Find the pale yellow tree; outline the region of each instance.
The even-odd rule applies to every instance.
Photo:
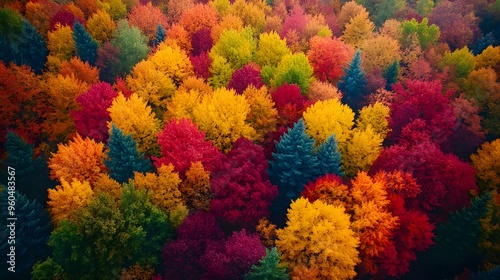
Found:
[[[254,128],[256,132],[256,140],[263,141],[266,134],[275,130],[277,122],[278,114],[271,97],[267,89],[267,87],[263,86],[259,89],[255,88],[252,84],[242,93],[246,98],[246,99],[250,106],[250,112],[247,116],[247,122],[250,126]]]
[[[399,61],[401,59],[400,54],[400,46],[398,41],[387,36],[379,35],[366,39],[360,46],[363,56],[363,67],[366,72],[370,72],[377,67],[383,71],[388,67],[395,61]]]
[[[360,110],[359,115],[356,120],[356,127],[360,129],[365,129],[369,126],[371,126],[374,132],[379,134],[383,138],[385,138],[390,130],[388,122],[389,112],[390,114],[390,108],[386,105],[380,102],[376,102],[373,104],[367,105]]]
[[[379,155],[382,150],[382,142],[384,138],[379,134],[375,132],[371,125],[369,124],[364,128],[356,128],[351,131],[349,138],[345,145],[341,146],[340,149],[342,156],[342,166],[346,176],[349,177],[354,177],[358,171],[368,171],[372,164]]]
[[[343,41],[356,47],[360,47],[363,42],[367,39],[371,37],[374,29],[374,25],[372,21],[370,21],[368,12],[362,12],[350,19],[349,23],[346,24],[345,29],[342,36]]]

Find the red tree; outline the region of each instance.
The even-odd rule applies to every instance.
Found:
[[[354,47],[346,44],[338,38],[321,37],[317,36],[310,39],[310,49],[307,54],[309,60],[314,69],[314,74],[319,80],[334,83],[338,82],[340,78],[344,73],[343,68],[351,61],[354,54]]]
[[[198,56],[202,54],[202,53],[209,52],[213,45],[213,40],[211,34],[211,30],[208,28],[203,28],[193,34],[191,38],[191,43],[192,47],[191,54],[194,56]]]
[[[209,71],[211,63],[211,59],[208,54],[209,53],[205,52],[197,56],[192,55],[189,57],[196,77],[202,78],[206,81],[210,76],[210,71]]]
[[[260,72],[255,66],[251,65],[244,65],[243,67],[233,72],[231,79],[228,85],[228,89],[235,89],[238,94],[242,94],[249,85],[254,85],[257,89],[264,85],[260,76]]]
[[[92,85],[88,91],[77,97],[76,100],[80,106],[81,110],[77,111],[72,111],[71,114],[74,119],[77,131],[82,137],[87,137],[92,138],[98,142],[106,142],[109,136],[107,122],[112,120],[111,119],[107,110],[111,105],[114,98],[118,96],[118,94],[111,85],[105,82],[103,82]]]
[[[199,131],[196,125],[189,119],[182,119],[180,120],[173,120],[167,123],[162,131],[158,136],[158,143],[160,144],[162,158],[157,158],[153,157],[154,163],[157,166],[173,164],[176,172],[183,176],[190,166],[192,162],[201,161],[205,169],[210,171],[214,170],[218,158],[222,156],[221,152],[214,147],[210,141],[205,141],[205,134]]]
[[[211,182],[214,198],[212,199],[210,209],[226,229],[254,228],[260,219],[269,215],[269,207],[272,201],[278,194],[277,187],[272,185],[268,179],[267,170],[268,165],[261,147],[244,138],[241,138],[234,143],[233,149],[227,155],[226,159],[222,162],[218,164],[212,173]]]
[[[274,102],[281,120],[281,123],[288,125],[294,123],[302,117],[302,113],[306,110],[310,103],[306,97],[301,94],[301,88],[294,84],[290,85],[288,84],[284,84],[276,89],[276,90],[272,95],[273,102]]]

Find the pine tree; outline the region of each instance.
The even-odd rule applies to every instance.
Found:
[[[386,70],[383,75],[383,76],[386,80],[386,90],[390,90],[392,89],[392,85],[396,83],[398,81],[399,73],[399,65],[397,61],[394,61]]]
[[[35,27],[34,27],[26,20],[23,21],[22,31],[21,35],[19,39],[18,50],[18,54],[16,57],[16,64],[20,65],[24,64],[30,66],[36,74],[41,74],[47,59],[48,52],[45,40]]]
[[[447,221],[438,225],[435,231],[435,245],[428,250],[425,255],[430,267],[434,268],[438,272],[442,273],[441,278],[446,278],[451,277],[462,271],[464,267],[474,268],[480,259],[478,244],[481,238],[481,226],[480,219],[484,218],[488,210],[488,202],[492,197],[490,192],[482,196],[474,198],[469,207],[458,211],[450,215]],[[431,268],[428,272],[433,273]]]
[[[97,57],[97,53],[98,43],[92,37],[85,29],[83,25],[76,20],[73,29],[73,39],[75,43],[76,51],[77,55],[79,56],[82,61],[87,62],[92,65],[96,65],[95,64]]]
[[[283,225],[286,214],[286,211],[292,200],[297,199],[304,188],[304,185],[317,177],[319,163],[314,151],[314,140],[305,131],[305,125],[302,118],[293,127],[288,129],[287,133],[282,136],[276,146],[276,153],[271,154],[273,158],[269,163],[268,173],[271,183],[278,186],[279,195],[274,201],[272,206],[273,214],[272,218],[277,225]]]
[[[112,125],[111,134],[108,143],[108,159],[104,161],[106,166],[110,171],[110,177],[121,183],[127,182],[129,178],[133,178],[134,172],[147,172],[151,170],[151,164],[148,160],[144,158],[144,155],[139,154],[136,147],[136,143],[130,134],[126,135],[117,127],[113,123]]]
[[[290,279],[290,278],[286,270],[286,265],[280,265],[280,258],[281,254],[277,250],[275,246],[270,250],[266,248],[266,253],[265,257],[260,260],[258,265],[253,265],[251,271],[245,275],[245,280],[286,280]]]
[[[159,47],[157,46],[164,40],[166,36],[166,32],[162,25],[160,24],[158,24],[156,34],[154,40],[153,38],[153,43],[155,47]]]
[[[14,133],[9,131],[6,138],[5,147],[7,150],[7,157],[6,162],[7,166],[14,167],[16,174],[16,189],[25,194],[30,199],[35,199],[42,204],[45,204],[47,197],[47,188],[53,187],[55,186],[54,182],[49,179],[49,170],[46,163],[40,157],[34,158],[33,148],[34,146],[25,142],[24,140]],[[2,181],[7,178],[7,176],[2,176]]]
[[[365,72],[361,68],[361,51],[358,50],[355,54],[353,59],[349,64],[347,68],[343,68],[345,73],[341,78],[341,82],[339,80],[338,87],[343,94],[342,102],[348,104],[352,108],[359,108],[358,104],[365,90],[366,82],[365,76]]]
[[[15,259],[23,261],[16,261],[15,268],[15,273],[9,272],[5,266],[0,273],[1,279],[11,279],[10,277],[17,279],[28,279],[31,272],[31,267],[38,261],[46,258],[49,254],[49,248],[47,244],[50,234],[50,220],[46,211],[41,204],[28,198],[20,192],[16,192],[15,197],[15,216],[17,219],[15,231]],[[0,246],[0,250],[6,253],[1,256],[2,263],[8,263],[10,257],[6,255],[11,251],[9,247],[14,245],[7,241],[7,236],[11,235],[9,227],[4,226],[0,232],[0,235],[4,241]],[[6,186],[1,186],[0,196],[1,218],[4,221],[10,217],[7,213],[10,200],[8,200],[9,194]],[[16,179],[21,177],[16,175]]]
[[[317,154],[319,165],[319,176],[323,176],[327,174],[333,174],[337,175],[342,176],[344,175],[341,164],[342,156],[339,150],[337,141],[333,133],[326,141],[320,145]]]

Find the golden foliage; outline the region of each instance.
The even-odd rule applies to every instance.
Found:
[[[320,101],[324,101],[330,99],[336,99],[341,100],[342,96],[342,93],[332,84],[327,82],[315,81],[313,82],[312,82],[308,90],[308,97],[310,101],[315,102]]]
[[[376,102],[364,107],[360,110],[358,118],[356,120],[356,127],[360,129],[366,129],[369,125],[373,128],[374,132],[379,134],[383,138],[385,138],[390,129],[389,127],[388,120],[390,109],[388,106],[380,102]]]
[[[369,20],[368,16],[368,12],[361,12],[349,20],[349,23],[346,24],[345,29],[342,36],[342,40],[348,44],[350,44],[356,47],[360,47],[363,42],[367,39],[371,37],[374,29],[374,24]]]
[[[163,209],[167,210],[168,212],[176,210],[179,205],[183,205],[181,194],[179,190],[179,185],[181,181],[178,174],[174,170],[174,166],[170,164],[168,165],[163,165],[158,168],[158,174],[149,172],[144,174],[138,172],[134,172],[134,185],[137,190],[145,190],[148,195],[150,195],[153,203]]]
[[[89,18],[87,22],[87,30],[97,42],[101,45],[106,42],[111,40],[112,33],[116,28],[116,24],[111,17],[107,12],[102,10],[99,10]]]
[[[90,201],[93,195],[93,192],[88,181],[83,181],[73,180],[71,184],[66,181],[67,180],[62,179],[60,184],[54,189],[48,188],[48,202],[47,202],[49,213],[51,214],[53,223],[57,224],[64,219],[73,219],[79,208],[87,205]]]
[[[263,219],[260,219],[257,226],[256,225],[256,230],[259,234],[262,242],[266,247],[273,247],[275,246],[275,242],[277,238],[276,231],[277,227],[273,224],[266,218],[261,218]]]
[[[146,266],[142,266],[137,263],[136,264],[132,266],[122,270],[121,274],[120,275],[120,280],[150,280],[155,274],[155,270],[148,265]]]
[[[256,133],[256,140],[260,141],[262,142],[267,133],[274,131],[276,127],[278,115],[277,111],[274,106],[272,99],[265,86],[261,87],[260,89],[256,89],[253,85],[250,85],[243,93],[246,99],[250,106],[250,112],[247,117],[247,123],[255,129]]]
[[[160,130],[161,121],[157,119],[151,109],[144,100],[134,93],[127,99],[121,94],[115,98],[111,106],[108,110],[110,113],[111,120],[108,124],[109,129],[111,129],[111,122],[123,131],[124,134],[131,134],[137,144],[138,151],[141,153],[146,153],[150,155],[155,155],[159,154],[159,147],[157,143],[157,134]]]
[[[72,30],[70,26],[64,25],[64,26],[59,23],[57,23],[54,31],[48,31],[48,40],[47,47],[49,51],[49,55],[59,58],[61,60],[68,60],[74,55],[75,51],[75,46],[72,35],[73,34]]]
[[[108,174],[104,173],[100,174],[92,185],[94,193],[104,192],[109,194],[117,201],[121,200],[122,192],[123,191],[121,186],[118,182],[111,178],[110,178]]]
[[[251,110],[250,105],[244,96],[236,94],[234,90],[221,88],[208,95],[203,96],[201,103],[197,104],[193,110],[194,122],[198,125],[199,129],[205,132],[207,140],[212,140],[214,145],[224,152],[228,152],[232,148],[232,144],[237,140],[242,137],[252,140],[256,139],[256,131],[246,122]]]
[[[277,249],[282,252],[282,260],[288,263],[291,269],[298,267],[304,266],[308,269],[317,269],[319,273],[319,278],[328,279],[350,279],[356,276],[354,268],[359,261],[357,248],[359,241],[350,227],[349,215],[344,212],[344,208],[329,205],[319,200],[312,203],[303,198],[299,198],[291,204],[287,214],[288,221],[286,228],[277,230],[278,239],[276,242]]]
[[[346,142],[349,137],[349,133],[354,123],[354,113],[349,106],[343,104],[337,99],[331,99],[324,101],[319,101],[307,109],[303,116],[307,128],[306,129],[307,133],[313,137],[318,143],[323,143],[333,132],[340,147],[345,146]]]
[[[97,67],[92,66],[87,62],[83,62],[77,57],[73,57],[68,61],[63,61],[60,68],[59,73],[64,76],[69,76],[73,75],[77,79],[85,83],[89,84],[95,84],[99,82],[99,71]]]
[[[106,156],[103,143],[97,143],[92,139],[87,138],[83,139],[78,134],[74,139],[67,144],[58,144],[58,149],[57,153],[53,153],[52,157],[49,161],[50,175],[51,179],[56,179],[62,182],[62,181],[71,182],[72,180],[85,181],[92,183],[97,179],[100,174],[106,172],[106,168],[104,164],[104,160]]]
[[[359,45],[361,48],[363,56],[363,67],[366,72],[370,72],[377,67],[383,71],[391,65],[394,61],[398,61],[401,59],[400,52],[400,47],[398,41],[386,36],[381,35],[370,38],[367,38],[364,42]]]
[[[211,190],[210,177],[210,172],[205,170],[200,160],[195,162],[192,162],[190,167],[186,173],[186,178],[180,183],[179,188],[182,195],[183,200],[187,207],[191,210],[201,210],[208,211],[210,207],[210,204],[213,194]]]
[[[495,189],[497,193],[500,193],[500,139],[497,139],[491,142],[485,142],[477,152],[476,154],[471,155],[471,160],[476,170],[476,177],[478,180],[481,193],[484,193]]]
[[[287,45],[285,40],[280,38],[279,34],[275,32],[268,33],[261,33],[259,36],[259,40],[257,50],[255,54],[255,62],[262,66],[270,65],[271,66],[277,66],[281,60],[285,55],[290,55],[291,52]]]

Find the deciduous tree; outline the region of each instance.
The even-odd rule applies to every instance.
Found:
[[[47,202],[48,210],[51,215],[52,220],[54,224],[59,225],[60,222],[66,220],[76,220],[76,214],[80,208],[87,206],[93,196],[93,192],[89,183],[85,181],[72,180],[72,183],[69,183],[63,179],[61,179],[61,184],[54,189],[48,189],[48,195],[49,201]]]
[[[316,36],[310,39],[310,48],[307,54],[309,60],[314,69],[315,77],[322,81],[327,81],[332,83],[336,83],[344,72],[343,67],[351,60],[354,53],[354,48],[351,46],[344,43],[338,38],[333,39],[328,37],[323,37]]]

